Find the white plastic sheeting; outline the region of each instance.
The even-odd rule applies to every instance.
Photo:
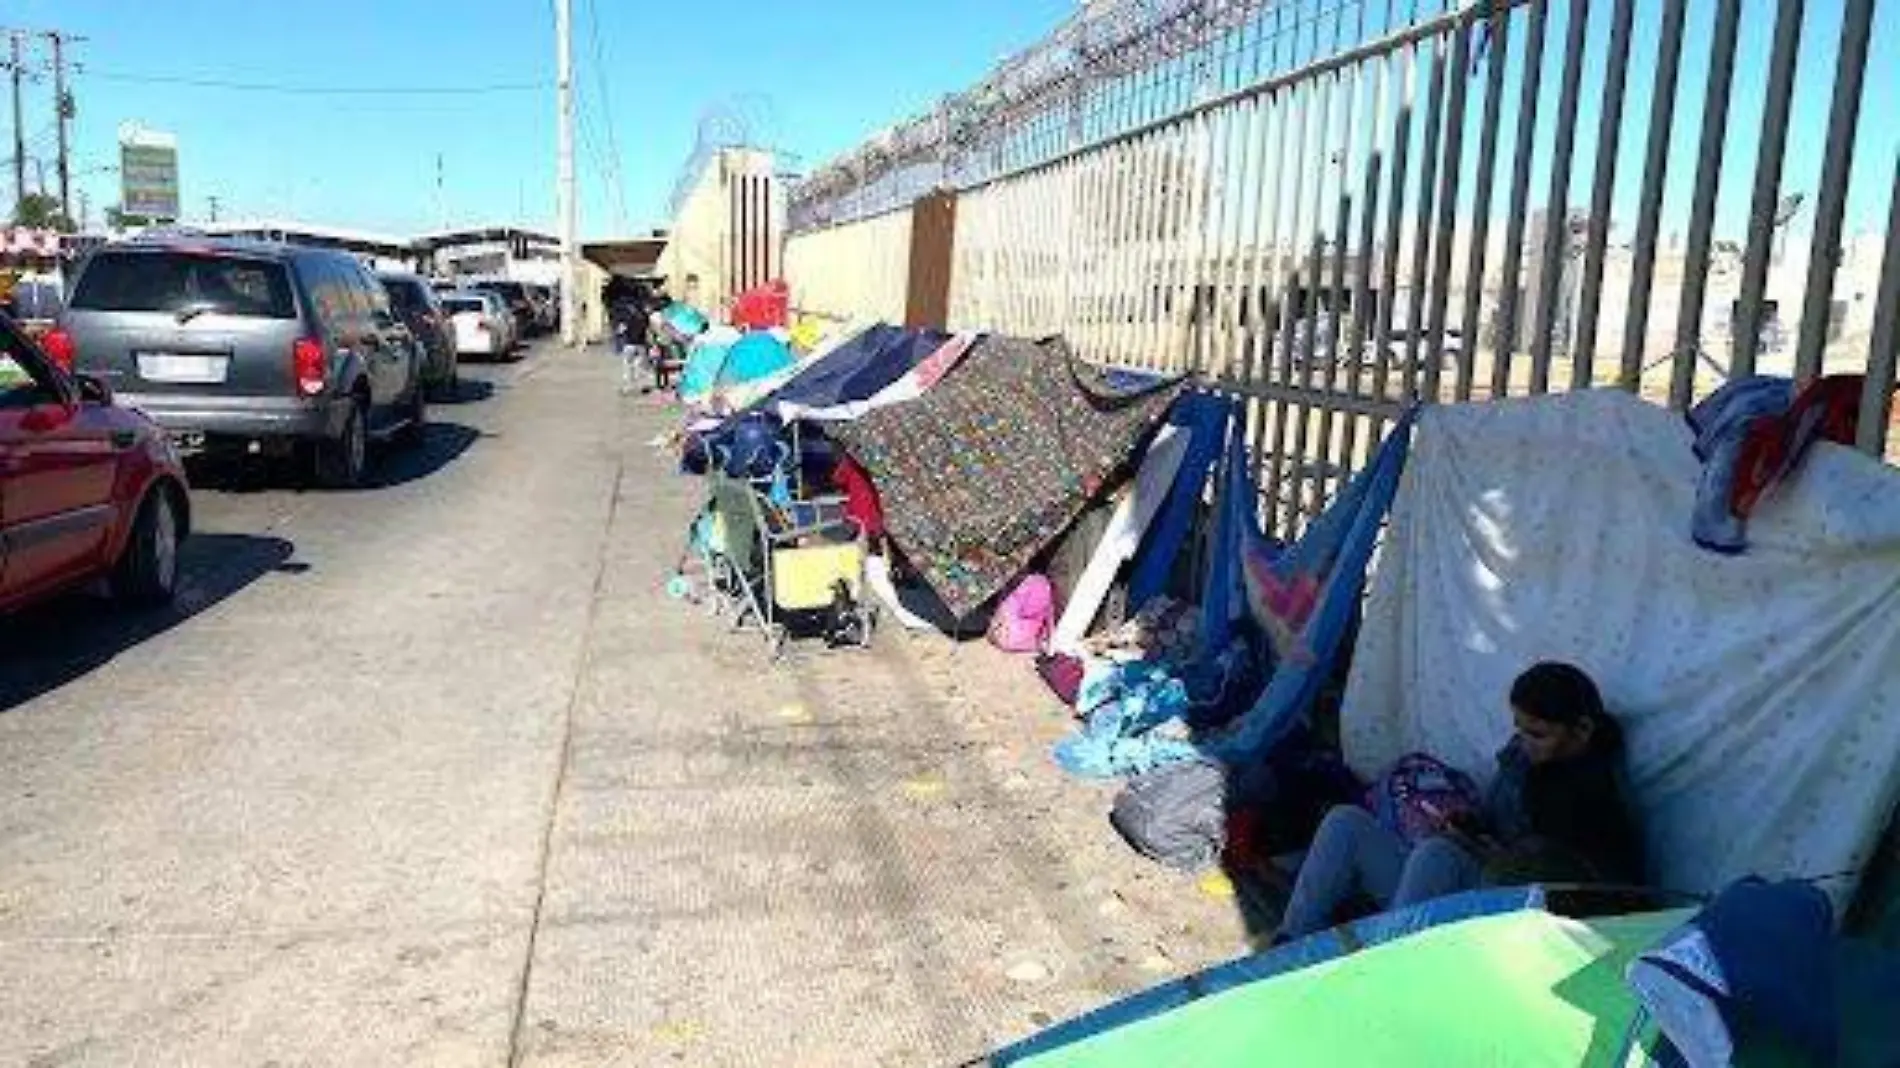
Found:
[[[1419,749],[1488,779],[1495,751],[1512,730],[1506,694],[1516,673],[1539,659],[1568,659],[1593,674],[1629,734],[1631,780],[1649,846],[1652,881],[1673,889],[1706,892],[1747,874],[1814,878],[1845,904],[1900,793],[1900,474],[1852,450],[1819,443],[1792,480],[1771,491],[1750,522],[1750,551],[1739,557],[1714,556],[1690,542],[1689,517],[1700,470],[1681,416],[1613,390],[1431,409],[1422,419],[1366,607],[1341,725],[1347,758],[1363,774]]]

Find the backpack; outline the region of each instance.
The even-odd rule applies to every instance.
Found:
[[[1032,653],[1040,651],[1052,631],[1055,617],[1053,588],[1045,575],[1033,574],[1025,577],[999,605],[988,629],[988,637],[992,644],[1005,651],[1015,653]]]
[[[1415,844],[1440,832],[1448,821],[1478,814],[1481,808],[1477,787],[1470,777],[1426,754],[1413,753],[1402,757],[1372,785],[1366,796],[1366,804],[1382,825],[1396,833],[1408,844]]]

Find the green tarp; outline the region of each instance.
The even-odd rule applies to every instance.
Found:
[[[1023,1061],[1026,1068],[1252,1068],[1265,1065],[1394,1066],[1508,1066],[1528,1068],[1614,1064],[1637,1007],[1622,978],[1627,962],[1694,913],[1675,911],[1587,921],[1568,920],[1540,910],[1525,910],[1449,924],[1274,978],[1242,986]]]

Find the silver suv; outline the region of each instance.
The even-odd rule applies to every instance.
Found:
[[[391,309],[388,296],[373,274],[348,253],[267,243],[168,238],[109,245],[96,251],[79,270],[69,302],[45,345],[58,361],[105,379],[126,405],[139,408],[176,436],[202,439],[207,448],[255,443],[273,452],[294,447],[306,452],[321,483],[344,488],[361,482],[371,440],[420,441],[426,421],[424,362],[415,339]]]

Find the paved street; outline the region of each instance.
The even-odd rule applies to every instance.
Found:
[[[126,617],[85,596],[32,611],[0,626],[0,1063],[43,1065],[947,1064],[1243,946],[1233,902],[1134,858],[1103,820],[1110,793],[1063,780],[1045,754],[1065,725],[1026,667],[987,649],[884,632],[872,653],[805,655],[774,671],[757,643],[659,595],[695,491],[646,443],[666,425],[658,403],[615,396],[609,360],[543,349],[519,364],[474,369],[460,404],[436,406],[427,449],[389,460],[363,492],[305,492],[271,472],[225,471],[201,490],[180,609],[161,618]]]

